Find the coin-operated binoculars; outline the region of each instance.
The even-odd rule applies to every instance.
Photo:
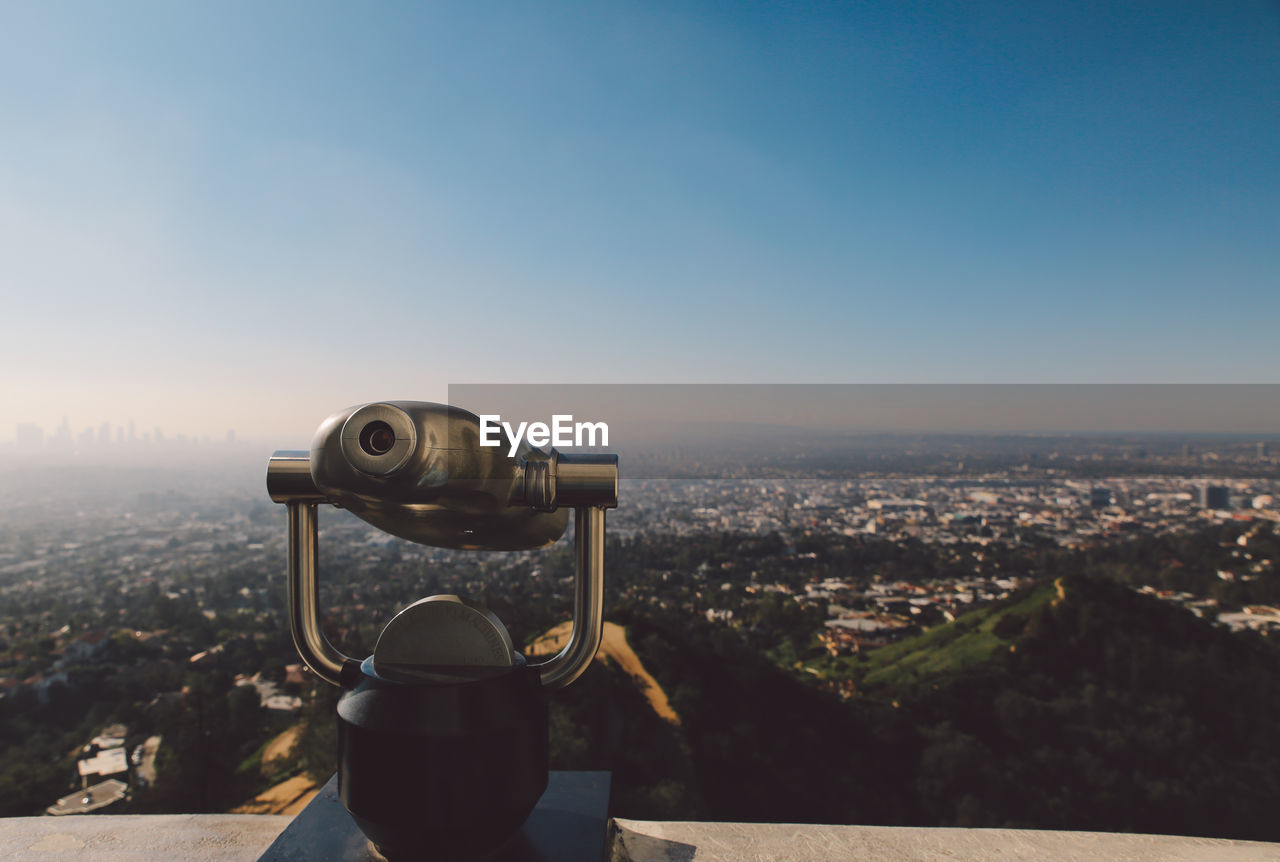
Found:
[[[340,799],[362,831],[387,857],[481,859],[498,851],[528,817],[548,784],[547,691],[567,686],[585,670],[599,647],[602,631],[605,510],[617,505],[617,456],[549,453],[522,443],[512,454],[510,441],[482,447],[479,417],[454,407],[420,402],[381,402],[340,411],[322,422],[308,451],[278,451],[268,462],[267,487],[273,501],[287,505],[289,528],[289,612],[293,641],[304,663],[321,678],[344,689],[338,704]],[[343,508],[390,534],[428,545],[468,550],[521,550],[550,545],[566,531],[568,507],[575,510],[576,583],[571,637],[561,653],[534,665],[516,651],[502,622],[452,596],[425,597],[400,611],[381,632],[372,656],[361,661],[342,654],[328,642],[319,625],[317,505],[324,503]]]

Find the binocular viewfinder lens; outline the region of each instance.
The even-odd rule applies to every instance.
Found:
[[[360,445],[364,452],[372,456],[382,456],[392,449],[396,441],[395,433],[386,422],[378,420],[367,423],[360,432],[359,441]]]

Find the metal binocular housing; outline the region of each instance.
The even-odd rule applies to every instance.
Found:
[[[303,662],[322,679],[345,690],[339,704],[339,797],[365,834],[389,857],[481,858],[493,853],[525,820],[547,785],[546,691],[564,687],[580,676],[598,651],[602,634],[605,511],[618,505],[617,456],[547,452],[524,443],[480,446],[480,418],[467,411],[441,404],[396,401],[366,404],[334,413],[319,426],[308,451],[277,451],[268,462],[267,487],[272,500],[288,508],[288,608],[293,641]],[[343,508],[387,533],[425,545],[476,551],[505,551],[541,548],[561,538],[574,509],[576,573],[571,634],[565,647],[551,659],[532,665],[514,650],[500,621],[452,596],[432,596],[407,606],[384,628],[372,657],[361,660],[341,654],[327,639],[320,628],[317,511],[321,503]]]

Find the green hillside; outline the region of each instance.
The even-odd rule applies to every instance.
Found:
[[[1009,650],[1028,617],[1060,596],[1058,584],[1045,583],[1024,596],[963,615],[952,622],[937,626],[915,637],[872,651],[863,666],[862,683],[868,687],[895,687],[942,674],[952,673],[986,662],[999,652]]]
[[[816,655],[804,663],[806,670],[828,680],[854,679],[860,689],[871,691],[889,691],[911,686],[988,662],[999,653],[1010,651],[1029,618],[1043,607],[1062,598],[1062,583],[1060,579],[1014,596],[1002,602],[970,612],[951,622],[935,626],[916,636],[855,656]]]

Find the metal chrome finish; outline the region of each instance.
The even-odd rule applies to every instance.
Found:
[[[272,501],[278,503],[309,502],[318,503],[327,502],[327,498],[318,490],[311,477],[310,456],[308,451],[281,450],[274,453],[269,461],[267,475],[267,489]]]
[[[568,643],[555,657],[535,667],[545,688],[563,688],[579,677],[594,658],[602,639],[605,511],[618,505],[617,457],[613,455],[567,455],[554,450],[549,454],[522,444],[515,459],[507,457],[508,444],[482,451],[478,446],[478,416],[456,408],[412,402],[387,402],[339,411],[320,425],[310,452],[277,451],[269,461],[266,483],[272,500],[287,505],[289,517],[289,615],[294,643],[304,662],[325,681],[340,686],[343,669],[356,661],[340,653],[323,635],[319,621],[317,504],[324,502],[343,507],[386,532],[428,545],[469,549],[504,550],[538,547],[556,540],[566,527],[567,507],[574,507],[576,574],[573,625]],[[385,451],[366,451],[361,436],[367,422],[386,422],[395,436]],[[400,646],[375,649],[389,669],[405,664]],[[411,663],[432,662],[434,646],[421,648]],[[500,622],[490,624],[483,634],[509,639]],[[448,664],[481,666],[481,661]],[[398,628],[394,619],[383,635]],[[422,601],[448,601],[443,596]]]
[[[595,454],[571,455],[552,451],[557,465],[557,491],[555,501],[557,506],[596,506],[606,508],[616,508],[618,497],[618,456],[610,454]]]
[[[548,710],[545,690],[566,687],[584,672],[600,648],[603,630],[605,509],[617,506],[617,457],[609,455],[563,455],[501,440],[495,448],[481,435],[478,416],[452,407],[414,402],[379,402],[334,413],[317,430],[310,452],[280,451],[269,460],[266,483],[272,500],[288,507],[288,599],[291,634],[299,656],[321,679],[345,689],[337,707],[340,800],[355,824],[381,852],[392,858],[492,858],[519,828],[548,786]],[[434,546],[482,550],[527,549],[553,543],[567,528],[567,506],[575,507],[576,580],[572,627],[564,650],[534,667],[516,649],[499,619],[450,595],[429,596],[404,608],[383,628],[372,656],[359,663],[338,651],[324,636],[319,619],[318,505],[325,502],[344,508],[387,533]]]
[[[289,534],[289,611],[291,631],[295,646],[304,663],[321,678],[334,685],[339,685],[343,666],[353,660],[342,654],[328,642],[319,625],[318,548],[317,506],[314,502],[288,502]]]
[[[379,403],[364,406],[352,413],[343,424],[340,433],[340,448],[349,463],[359,471],[373,476],[384,477],[393,475],[404,467],[414,454],[417,442],[417,435],[414,421],[404,410],[390,404]],[[394,443],[381,453],[370,447],[364,432],[379,423],[384,424],[394,435]]]
[[[417,682],[460,683],[488,677],[498,672],[506,672],[515,665],[515,652],[508,630],[493,613],[470,607],[454,595],[436,595],[415,602],[398,613],[381,632],[374,650],[373,661],[374,671],[380,676]]]
[[[523,476],[514,489],[512,502],[521,502],[540,511],[553,511],[561,507],[600,506],[610,508],[617,506],[617,455],[601,454],[569,455],[553,449],[548,460],[527,460],[523,466]]]
[[[510,443],[505,438],[495,447],[481,447],[479,417],[467,411],[446,405],[415,402],[381,402],[338,411],[322,423],[311,443],[310,467],[315,486],[328,501],[395,536],[432,546],[474,550],[519,550],[543,547],[556,541],[567,529],[567,513],[536,510],[526,505],[513,505],[516,487],[523,483],[523,464],[547,459],[551,456],[522,442],[514,457],[509,457]],[[372,422],[385,422],[395,434],[395,445],[381,456],[363,450],[360,441],[362,430]]]
[[[573,626],[568,643],[555,657],[535,667],[540,673],[544,687],[552,689],[562,688],[576,680],[591,662],[599,648],[603,631],[603,591],[605,508],[600,505],[575,509],[575,551],[577,572],[575,591]]]

